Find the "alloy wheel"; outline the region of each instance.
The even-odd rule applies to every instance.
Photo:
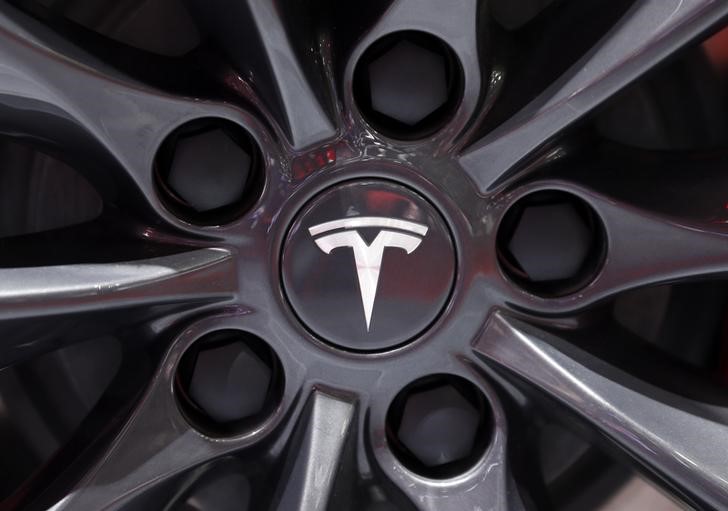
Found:
[[[511,510],[556,507],[525,448],[541,416],[576,426],[599,448],[626,459],[685,505],[721,510],[728,503],[727,406],[709,382],[657,358],[648,361],[653,375],[630,369],[619,356],[624,344],[592,341],[610,334],[590,322],[607,302],[630,290],[671,282],[717,278],[728,271],[724,210],[711,217],[679,216],[630,197],[646,186],[631,179],[632,171],[661,176],[665,188],[688,166],[701,186],[726,162],[725,151],[630,150],[615,144],[593,149],[583,126],[608,100],[685,47],[713,33],[728,17],[728,3],[714,0],[593,2],[602,17],[571,51],[550,62],[534,46],[519,67],[506,50],[516,47],[499,10],[479,1],[398,0],[349,6],[338,2],[278,3],[254,0],[233,3],[190,0],[186,5],[206,42],[180,57],[163,58],[124,46],[28,1],[0,4],[0,131],[76,167],[98,193],[105,207],[96,221],[44,235],[16,235],[4,241],[0,279],[0,367],[13,367],[59,347],[112,330],[124,333],[123,351],[149,350],[153,368],[126,358],[113,389],[64,449],[2,501],[10,509],[228,509],[346,509]],[[546,6],[541,15],[578,23],[584,9],[566,0]],[[566,36],[535,18],[524,25],[541,38]],[[39,335],[36,329],[63,329],[64,335]]]

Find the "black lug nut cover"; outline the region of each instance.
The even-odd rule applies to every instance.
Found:
[[[453,50],[437,37],[423,32],[403,31],[390,34],[377,41],[366,51],[357,64],[354,76],[354,96],[360,112],[375,129],[391,137],[405,140],[422,138],[433,133],[444,126],[455,110],[462,94],[462,72]]]
[[[198,353],[189,386],[190,398],[215,421],[223,423],[240,420],[257,414],[263,409],[272,375],[271,368],[240,340],[223,345],[202,350]]]
[[[417,380],[401,391],[390,405],[387,415],[387,437],[393,452],[406,467],[422,475],[435,478],[449,478],[468,470],[480,459],[488,445],[492,428],[492,413],[482,393],[475,385],[461,377],[441,374]]]
[[[520,199],[506,212],[499,228],[497,240],[499,261],[503,270],[513,281],[529,291],[544,296],[561,296],[575,291],[584,286],[595,277],[601,264],[606,247],[603,226],[595,211],[583,200],[567,192],[555,190],[543,190],[527,195]]]
[[[180,407],[189,421],[198,429],[212,435],[225,435],[236,434],[260,424],[273,413],[282,398],[284,376],[279,358],[263,340],[247,332],[230,329],[211,332],[194,342],[182,356],[176,373],[175,387]]]

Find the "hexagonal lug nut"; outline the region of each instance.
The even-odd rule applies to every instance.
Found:
[[[368,65],[369,83],[372,108],[379,113],[409,126],[415,126],[447,102],[448,96],[447,64],[446,57],[408,40],[401,40]]]
[[[448,384],[437,387],[412,393],[407,397],[402,414],[402,418],[397,433],[398,440],[426,467],[435,468],[467,458],[473,451],[482,418],[479,412],[456,388]]]
[[[567,201],[550,204],[525,206],[509,240],[507,248],[513,259],[525,273],[530,281],[539,282],[560,281],[570,279],[578,275],[591,251],[594,237],[589,225],[573,204]]]
[[[209,418],[218,423],[227,423],[242,420],[257,415],[264,409],[274,370],[242,341],[232,341],[225,344],[207,348],[201,348],[194,365],[189,384],[189,395],[192,400]]]
[[[223,128],[212,128],[205,131],[180,137],[175,144],[170,167],[166,179],[167,185],[171,191],[194,210],[201,213],[231,205],[243,198],[251,172],[253,159],[247,150],[239,145]]]

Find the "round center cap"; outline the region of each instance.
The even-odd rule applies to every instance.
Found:
[[[282,260],[282,278],[286,294],[297,315],[310,330],[324,340],[347,349],[359,351],[373,351],[391,348],[413,339],[435,320],[447,302],[455,277],[455,254],[451,235],[442,217],[427,200],[406,187],[385,181],[361,180],[336,186],[316,197],[303,209],[292,226],[285,241]]]

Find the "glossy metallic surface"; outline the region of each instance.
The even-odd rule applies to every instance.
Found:
[[[345,452],[346,445],[355,426],[356,405],[348,400],[329,395],[323,390],[314,390],[309,399],[307,412],[302,418],[304,422],[300,426],[300,443],[296,446],[297,456],[292,461],[293,465],[290,469],[290,475],[281,486],[281,495],[277,500],[275,509],[283,510],[296,509],[304,511],[324,510],[328,508]]]
[[[302,210],[287,236],[282,256],[282,278],[287,297],[302,322],[323,340],[338,346],[359,351],[373,351],[396,347],[413,339],[437,318],[449,298],[455,275],[455,256],[450,233],[440,214],[424,199],[405,187],[385,181],[364,180],[350,182],[335,187],[318,196]]]
[[[43,251],[43,265],[24,260],[23,253],[40,258],[32,240],[10,239],[0,255],[0,361],[4,366],[80,340],[79,323],[102,333],[108,325],[149,342],[162,354],[151,378],[125,409],[118,404],[100,436],[64,467],[43,467],[30,490],[15,495],[18,508],[65,510],[135,509],[152,496],[160,510],[169,503],[155,493],[203,467],[233,456],[245,461],[250,476],[264,477],[252,509],[346,509],[363,486],[376,502],[394,502],[397,508],[441,511],[530,509],[538,506],[538,492],[512,454],[520,447],[518,406],[530,412],[530,396],[546,397],[556,415],[579,416],[585,427],[687,504],[705,509],[726,507],[725,408],[656,389],[575,351],[574,345],[543,331],[567,331],[580,325],[574,316],[627,290],[659,283],[728,275],[727,223],[707,218],[680,218],[610,192],[612,180],[580,161],[578,173],[568,167],[567,129],[645,72],[726,19],[728,2],[715,0],[637,1],[545,90],[492,130],[481,128],[509,77],[496,56],[489,13],[481,1],[393,0],[319,11],[309,25],[293,23],[301,14],[296,3],[248,0],[226,10],[223,2],[190,2],[199,23],[230,59],[203,76],[210,89],[171,89],[151,84],[107,64],[68,35],[56,32],[9,4],[0,3],[0,131],[66,157],[98,189],[110,211],[120,216],[117,244],[74,246],[89,226],[70,231],[71,240]],[[356,63],[374,41],[401,30],[425,31],[448,43],[464,71],[462,97],[445,126],[424,140],[398,141],[377,132],[360,113],[351,90]],[[154,187],[154,158],[166,137],[189,120],[218,117],[243,127],[259,145],[266,175],[263,191],[250,208],[225,225],[193,225],[165,209]],[[498,227],[508,208],[527,194],[543,189],[568,191],[590,205],[603,223],[608,246],[603,265],[585,288],[564,296],[544,299],[512,283],[499,266],[496,247]],[[264,423],[232,435],[212,436],[190,422],[178,405],[174,380],[182,356],[197,339],[220,329],[240,329],[263,339],[279,359],[286,377],[281,399]],[[433,373],[465,377],[482,393],[493,418],[491,440],[470,469],[447,479],[430,479],[405,467],[387,441],[387,408],[404,387]],[[332,247],[328,255],[317,246],[310,229],[345,217],[399,218],[428,228],[416,249],[385,249],[368,330],[352,249]],[[717,155],[659,161],[655,168],[676,172],[680,167],[722,169],[727,158]],[[294,162],[309,159],[308,147],[314,155],[334,151],[335,159],[296,176]],[[557,14],[585,8],[583,2],[562,3]]]
[[[484,334],[474,345],[475,352],[506,368],[566,406],[652,471],[655,477],[670,485],[693,505],[723,508],[728,491],[728,473],[724,461],[725,446],[728,435],[728,408],[694,402],[632,378],[578,350],[551,335],[515,320],[496,314],[491,318]]]
[[[614,29],[599,42],[592,51],[577,62],[555,83],[516,115],[464,154],[461,159],[462,166],[472,177],[479,189],[484,192],[493,189],[515,175],[527,164],[526,160],[554,136],[577,121],[634,80],[687,44],[696,36],[712,27],[728,14],[728,4],[718,0],[646,0],[634,4]],[[483,162],[488,162],[488,170],[484,169]]]
[[[354,259],[364,312],[367,331],[371,328],[371,319],[378,286],[381,267],[385,249],[389,248],[402,249],[409,255],[418,248],[422,239],[410,233],[426,235],[429,228],[421,224],[414,224],[395,219],[378,217],[357,217],[362,228],[375,227],[383,223],[397,227],[408,232],[406,233],[389,230],[381,230],[370,244],[367,244],[356,230],[332,233],[315,239],[316,245],[327,255],[337,248],[349,248],[353,251]],[[308,228],[312,235],[321,225]],[[344,227],[346,230],[352,222],[345,222]]]
[[[44,267],[0,269],[0,290],[1,316],[7,318],[17,318],[64,313],[65,309],[122,307],[131,303],[137,303],[139,293],[154,301],[221,300],[232,297],[235,287],[224,282],[236,274],[230,253],[223,249],[201,249],[175,255],[145,260],[103,264],[86,264]],[[211,278],[219,282],[218,290],[201,291],[194,286],[194,279]]]

